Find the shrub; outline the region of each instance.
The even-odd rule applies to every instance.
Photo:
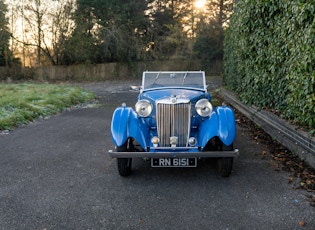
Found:
[[[315,126],[315,25],[315,2],[304,0],[291,0],[287,1],[275,0],[267,0],[263,1],[253,0],[242,0],[236,6],[236,10],[231,18],[230,27],[226,32],[224,56],[224,82],[228,87],[237,92],[244,103],[261,107],[266,107],[277,110],[286,118],[314,130]]]

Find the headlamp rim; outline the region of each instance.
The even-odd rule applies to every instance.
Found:
[[[198,100],[195,105],[196,112],[202,117],[206,117],[210,116],[213,110],[213,107],[209,100],[208,100],[204,98],[199,100]],[[209,109],[206,113],[202,113],[205,111],[204,108],[208,108]]]
[[[153,106],[151,102],[150,101],[145,99],[142,99],[138,101],[135,105],[135,109],[137,114],[141,117],[146,117],[150,116],[153,110]],[[140,112],[144,110],[138,107],[142,105],[140,104],[145,104],[146,108],[145,109],[149,108],[149,112],[143,113]],[[142,107],[143,109],[143,106]]]

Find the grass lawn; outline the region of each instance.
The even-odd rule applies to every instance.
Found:
[[[23,83],[21,84],[0,84],[0,130],[11,130],[19,125],[28,123],[28,122],[38,118],[45,117],[59,112],[71,106],[92,100],[95,96],[94,94],[86,91],[83,88],[62,85],[48,84]]]

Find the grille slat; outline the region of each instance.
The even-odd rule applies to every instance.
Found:
[[[157,127],[158,135],[160,139],[160,147],[170,147],[170,136],[174,136],[178,137],[178,147],[184,147],[188,145],[189,132],[190,128],[190,103],[167,104],[161,103],[157,103],[156,119],[157,123]]]

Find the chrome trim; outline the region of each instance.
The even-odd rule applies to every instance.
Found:
[[[173,148],[169,147],[151,147],[147,149],[150,149],[146,151],[157,150],[165,150],[163,151],[171,150],[182,151],[186,151],[191,150],[198,151],[199,148],[197,147],[177,147]]]
[[[190,89],[200,91],[205,91],[203,92],[207,93],[207,87],[206,83],[205,72],[203,71],[144,71],[142,74],[142,82],[141,93],[143,92],[155,90],[160,89],[170,89],[179,88]],[[203,88],[187,87],[159,87],[147,89],[144,89],[145,77],[145,75],[148,73],[154,73],[159,74],[164,73],[168,73],[172,74],[173,72],[174,74],[181,73],[201,73],[203,78]]]
[[[156,104],[157,103],[162,104],[171,104],[169,105],[176,104],[186,104],[190,103],[190,100],[185,98],[179,98],[171,96],[172,97],[169,97],[157,100]],[[176,99],[174,103],[173,101],[174,97]]]
[[[177,147],[184,147],[188,146],[188,142],[190,134],[191,107],[189,100],[182,99],[178,99],[176,103],[172,103],[170,98],[164,99],[156,101],[156,116],[157,130],[158,136],[160,140],[160,147],[170,147],[170,137],[174,136],[178,137],[178,142]]]
[[[189,157],[206,158],[217,158],[232,157],[237,158],[239,155],[239,151],[240,150],[236,149],[232,151],[215,151],[195,152],[114,152],[113,150],[109,150],[109,155],[113,158],[185,158]]]

